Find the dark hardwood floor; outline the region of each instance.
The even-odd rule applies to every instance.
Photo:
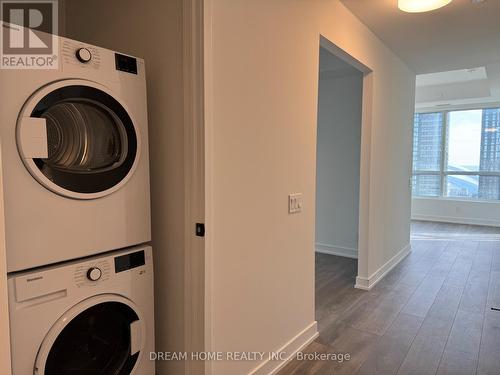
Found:
[[[416,375],[437,374],[459,375],[463,374],[500,375],[500,312],[492,309],[500,307],[500,228],[437,223],[413,222],[412,227],[412,252],[370,291],[353,289],[357,268],[356,260],[321,254],[316,254],[316,314],[320,335],[304,352],[311,353],[348,353],[352,358],[348,361],[300,361],[295,359],[280,371],[278,375],[318,374],[322,375],[345,374],[369,375],[412,374]]]

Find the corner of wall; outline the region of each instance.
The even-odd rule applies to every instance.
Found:
[[[255,369],[248,374],[251,375],[275,375],[289,362],[295,358],[295,356],[319,336],[316,320],[309,325],[274,353],[286,353],[286,358],[274,360],[269,358],[262,363]]]
[[[356,277],[356,281],[355,288],[365,290],[370,290],[380,281],[395,267],[405,258],[410,254],[411,250],[411,244],[408,244],[401,249],[390,259],[375,272],[371,275],[367,277],[359,276]]]

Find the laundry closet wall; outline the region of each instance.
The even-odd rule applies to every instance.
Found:
[[[152,231],[155,271],[156,350],[161,351],[184,351],[184,265],[185,240],[184,173],[183,57],[183,0],[157,0],[143,1],[129,0],[65,0],[65,33],[67,37],[144,58],[146,67],[150,145],[152,217]],[[172,361],[158,361],[157,374],[183,374],[185,363]]]
[[[0,279],[0,358],[0,373],[6,375],[11,374],[10,349],[9,320],[8,302],[7,279],[6,254],[5,240],[4,203],[3,192],[2,171],[0,168]],[[1,162],[1,148],[0,151],[0,166]]]

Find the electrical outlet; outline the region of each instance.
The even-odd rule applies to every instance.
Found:
[[[303,195],[304,194],[300,193],[289,194],[289,213],[297,213],[302,211],[303,203]]]

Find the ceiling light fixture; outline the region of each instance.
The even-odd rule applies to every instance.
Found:
[[[398,5],[399,9],[405,12],[415,13],[431,11],[445,6],[452,2],[452,0],[398,0]]]

